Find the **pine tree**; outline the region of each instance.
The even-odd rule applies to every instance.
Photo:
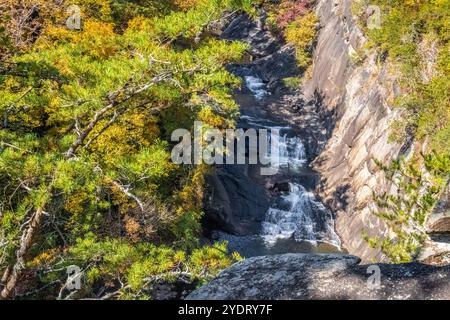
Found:
[[[147,278],[180,269],[181,257],[191,252],[195,260],[201,212],[201,197],[206,169],[202,167],[187,168],[173,165],[170,160],[168,134],[171,128],[190,127],[198,115],[208,122],[220,117],[228,126],[233,124],[238,109],[231,96],[232,89],[240,85],[240,81],[226,71],[225,65],[239,60],[247,47],[243,44],[210,38],[207,31],[209,24],[220,18],[223,12],[250,8],[251,1],[199,1],[177,12],[171,3],[153,2],[154,7],[147,6],[148,1],[102,1],[76,0],[82,11],[82,30],[66,29],[63,4],[52,17],[46,15],[47,1],[35,2],[40,27],[11,58],[7,68],[1,69],[0,82],[0,113],[2,117],[0,136],[0,180],[3,192],[0,201],[0,270],[3,274],[1,298],[9,298],[27,289],[17,287],[25,272],[39,276],[39,270],[54,268],[54,264],[75,259],[85,267],[105,251],[109,258],[99,267],[89,269],[89,279],[97,280],[99,276],[120,279],[121,275],[112,273],[117,266],[124,267],[123,274],[128,274],[122,293],[130,289],[136,294]],[[210,257],[224,261],[210,264],[212,273],[236,260],[224,254]],[[0,35],[3,42],[11,38],[5,24]],[[161,262],[153,261],[153,255],[165,257]],[[127,13],[127,20],[117,15],[122,10]],[[11,2],[10,13],[14,13],[15,5]],[[165,243],[170,246],[156,246]]]

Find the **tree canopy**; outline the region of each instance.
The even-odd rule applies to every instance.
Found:
[[[226,12],[252,9],[251,1],[237,0],[217,1],[80,0],[69,2],[79,6],[81,15],[81,30],[70,30],[66,25],[68,2],[39,1],[2,2],[1,28],[0,103],[1,124],[0,137],[0,183],[2,190],[0,201],[0,269],[2,273],[2,298],[24,295],[29,287],[41,287],[50,283],[44,294],[64,298],[62,266],[75,260],[92,281],[83,296],[92,297],[99,295],[97,279],[110,279],[109,290],[119,297],[151,296],[149,276],[183,275],[188,264],[191,279],[202,279],[239,258],[227,255],[223,245],[200,249],[198,239],[200,224],[204,176],[208,170],[202,166],[193,167],[177,166],[170,161],[170,132],[175,128],[190,128],[198,114],[206,123],[219,117],[228,125],[233,125],[238,109],[231,96],[232,90],[240,85],[240,81],[225,70],[225,64],[239,61],[246,48],[244,44],[214,39],[208,28]],[[198,261],[203,259],[206,270],[198,267]]]

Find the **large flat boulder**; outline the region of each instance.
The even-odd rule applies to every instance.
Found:
[[[360,259],[355,256],[331,254],[320,255],[300,254],[286,254],[282,255],[256,257],[242,261],[225,270],[214,280],[190,294],[187,300],[248,300],[337,299],[450,299],[450,266],[438,267],[416,263],[393,265],[386,264],[360,265]],[[376,272],[380,271],[380,281],[376,282]]]

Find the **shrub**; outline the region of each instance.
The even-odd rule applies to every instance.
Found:
[[[239,80],[225,69],[227,64],[240,61],[247,46],[237,42],[194,37],[227,11],[250,9],[251,0],[200,1],[185,11],[170,11],[171,5],[165,1],[77,0],[83,16],[81,30],[70,30],[64,26],[64,8],[51,14],[47,7],[52,1],[7,1],[2,2],[14,19],[0,18],[0,41],[9,47],[0,49],[0,54],[11,61],[7,68],[0,67],[0,112],[2,116],[0,135],[0,184],[4,186],[0,200],[0,272],[6,285],[1,288],[1,298],[9,298],[24,291],[31,292],[42,287],[54,299],[56,286],[63,286],[63,278],[51,279],[52,285],[31,276],[35,288],[19,283],[23,275],[36,275],[39,270],[59,268],[66,261],[77,261],[88,269],[94,285],[116,288],[126,278],[127,294],[142,297],[139,289],[145,276],[165,280],[168,272],[176,271],[183,254],[187,256],[199,248],[200,223],[205,176],[209,170],[201,166],[176,166],[170,160],[169,146],[170,128],[191,128],[195,119],[201,118],[208,123],[233,123],[239,110],[230,93],[241,84]],[[33,5],[40,9],[36,22],[40,28],[20,22]],[[215,263],[214,270],[228,264]],[[189,46],[180,48],[179,39]],[[93,291],[83,293],[89,298]],[[117,17],[122,8],[124,15]]]
[[[278,27],[282,29],[286,28],[286,27],[299,18],[309,13],[312,2],[311,0],[297,0],[299,1],[291,0],[283,0],[279,7],[277,8],[278,12],[276,18],[276,22]]]
[[[302,79],[298,77],[291,77],[287,78],[284,78],[283,81],[284,85],[288,88],[290,89],[294,89],[294,90],[299,88],[302,82]]]
[[[302,17],[298,18],[293,22],[288,25],[285,31],[285,35],[286,41],[293,44],[296,50],[296,55],[298,63],[300,67],[305,68],[311,63],[311,59],[313,44],[316,37],[318,20],[317,16],[312,11],[306,15]]]
[[[396,136],[414,135],[418,139],[429,141],[430,151],[434,150],[441,154],[450,154],[450,146],[448,139],[450,128],[450,74],[449,69],[450,53],[450,21],[450,2],[445,0],[425,1],[408,0],[392,1],[378,0],[374,1],[360,0],[354,2],[354,10],[362,16],[368,5],[377,5],[381,8],[382,19],[381,29],[365,30],[370,39],[369,44],[379,52],[381,56],[388,56],[388,61],[400,67],[402,75],[400,82],[404,94],[396,102],[396,106],[405,110],[406,117],[401,120],[404,124],[395,123]],[[400,134],[399,129],[403,127],[407,134]]]
[[[387,178],[398,190],[394,193],[386,193],[374,196],[379,210],[373,213],[386,224],[390,234],[386,237],[369,237],[366,232],[364,237],[371,247],[380,249],[394,263],[410,262],[415,258],[422,244],[428,237],[424,226],[428,217],[441,197],[450,176],[450,155],[440,155],[433,152],[418,159],[408,162],[404,159],[392,162],[388,167],[377,162],[385,173]]]

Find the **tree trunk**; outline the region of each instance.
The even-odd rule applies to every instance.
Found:
[[[33,243],[33,239],[35,235],[38,231],[42,221],[44,214],[43,209],[38,209],[34,214],[27,229],[26,229],[22,235],[19,248],[17,251],[17,256],[16,261],[9,276],[5,282],[5,286],[0,294],[0,300],[2,300],[10,298],[14,291],[17,284],[19,278],[25,266],[25,259]]]

